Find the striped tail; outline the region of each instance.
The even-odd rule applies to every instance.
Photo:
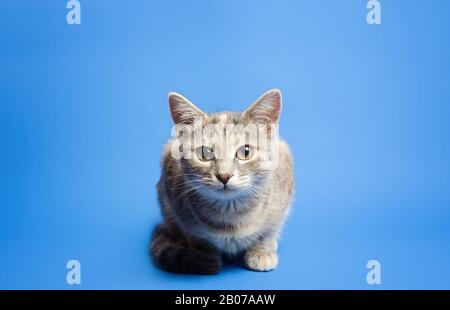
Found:
[[[221,267],[222,263],[220,255],[218,253],[202,251],[189,247],[188,243],[182,241],[184,238],[178,234],[173,232],[162,224],[159,224],[156,228],[153,234],[151,244],[151,255],[156,265],[165,270],[176,273],[199,274],[209,275],[210,274],[217,274]]]

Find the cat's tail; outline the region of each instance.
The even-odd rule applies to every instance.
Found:
[[[165,224],[159,224],[156,228],[153,234],[151,244],[151,255],[156,265],[165,270],[178,273],[203,274],[217,274],[221,267],[222,263],[220,255],[218,253],[202,251],[191,247],[185,242],[183,240],[184,238],[164,225]]]

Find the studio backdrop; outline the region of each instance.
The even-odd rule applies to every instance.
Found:
[[[450,71],[449,0],[410,1],[339,0],[198,0],[186,1],[27,0],[0,2],[0,138],[0,289],[420,289],[450,289],[450,267]],[[291,146],[296,191],[278,243],[278,266],[274,271],[256,272],[235,263],[224,264],[219,274],[207,276],[166,272],[154,264],[148,251],[152,232],[162,219],[156,186],[161,174],[161,156],[164,144],[172,137],[173,120],[169,108],[168,93],[179,92],[206,112],[243,111],[263,93],[276,88],[283,94],[278,134]]]

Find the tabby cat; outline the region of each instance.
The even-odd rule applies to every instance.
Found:
[[[273,270],[278,264],[277,248],[280,231],[289,212],[294,189],[294,181],[291,155],[287,144],[278,138],[278,124],[282,103],[280,90],[267,91],[244,112],[223,112],[212,114],[205,113],[183,96],[176,93],[169,93],[169,106],[173,120],[177,126],[173,138],[165,146],[162,157],[162,174],[157,186],[158,195],[164,221],[157,226],[153,234],[151,244],[151,254],[154,261],[161,268],[171,272],[201,274],[215,274],[219,272],[224,260],[239,261],[250,270],[261,271]],[[244,128],[266,128],[265,137],[251,138],[252,134]],[[201,137],[196,140],[188,135],[200,131]],[[195,126],[201,129],[196,131]]]

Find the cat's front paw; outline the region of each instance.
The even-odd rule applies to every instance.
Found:
[[[267,250],[262,248],[255,248],[257,249],[252,249],[247,252],[244,258],[245,263],[248,268],[255,271],[268,271],[272,270],[276,268],[278,264],[278,256],[276,251]]]

